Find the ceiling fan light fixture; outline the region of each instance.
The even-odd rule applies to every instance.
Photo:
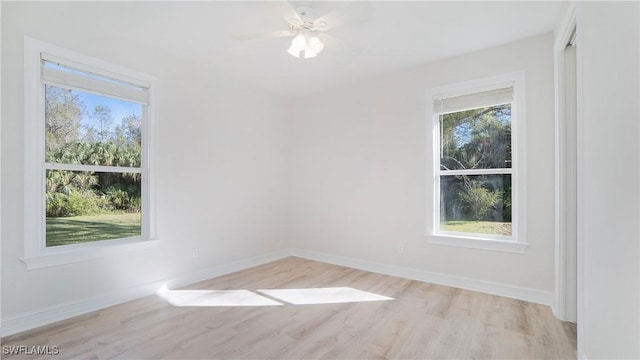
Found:
[[[290,54],[295,57],[300,58],[304,50],[304,58],[306,59],[315,57],[323,50],[325,46],[323,41],[318,36],[312,35],[311,31],[307,29],[301,29],[297,34],[292,41],[291,45],[287,51]]]
[[[302,52],[298,51],[292,44],[287,51],[289,54],[295,57],[300,57],[300,53]]]
[[[302,51],[304,51],[307,47],[307,40],[304,34],[300,32],[294,38],[291,43],[291,45],[287,51],[290,54],[295,57],[300,57]]]
[[[324,43],[319,37],[314,36],[309,39],[308,45],[307,48],[306,52],[310,50],[316,54],[318,54],[323,50],[325,46]]]

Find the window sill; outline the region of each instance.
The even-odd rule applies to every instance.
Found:
[[[54,248],[44,249],[38,254],[19,259],[26,264],[26,269],[31,270],[91,260],[130,252],[148,250],[157,248],[159,241],[158,239],[142,241],[138,239],[121,239],[88,244],[63,246]]]
[[[432,244],[477,249],[521,254],[525,254],[529,244],[527,243],[482,238],[478,238],[462,236],[427,234],[428,243]]]

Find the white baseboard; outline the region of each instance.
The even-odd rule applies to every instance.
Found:
[[[164,282],[155,282],[148,284],[142,285],[106,295],[43,308],[38,310],[2,319],[0,326],[1,337],[15,334],[21,332],[87,313],[98,310],[152,294],[156,292]]]
[[[192,273],[161,280],[100,296],[62,304],[7,318],[0,321],[0,336],[8,336],[66,319],[136,299],[154,294],[164,285],[173,289],[281,259],[288,256],[292,256],[389,275],[481,292],[547,305],[552,304],[553,294],[549,292],[481,280],[431,272],[413,268],[398,266],[300,249],[286,249],[205,269]]]
[[[0,320],[0,337],[8,336],[80,315],[154,294],[164,285],[172,289],[252,267],[267,263],[292,255],[288,249],[274,252],[213,267],[175,278],[165,279],[103,295],[49,307]]]
[[[507,297],[544,305],[551,305],[553,301],[553,293],[544,291],[488,281],[457,276],[438,273],[412,268],[398,266],[352,258],[339,256],[307,250],[299,249],[291,249],[291,255],[317,261],[349,267],[372,272],[453,287],[496,295]]]

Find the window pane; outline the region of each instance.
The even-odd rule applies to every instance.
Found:
[[[139,236],[141,236],[141,174],[132,173],[83,172],[60,170],[47,170],[46,175],[46,247]]]
[[[511,212],[511,175],[478,175],[472,176],[464,175],[458,176],[451,175],[440,177],[440,229],[444,231],[512,236]]]
[[[141,163],[142,121],[141,123],[142,105],[135,103],[76,90],[72,90],[46,85],[45,90],[45,115],[46,135],[45,146],[46,150],[45,161],[52,163],[60,163],[111,166],[140,167]]]
[[[511,168],[511,104],[499,105],[440,115],[440,143],[441,147],[440,160],[441,170],[479,169],[496,168]]]

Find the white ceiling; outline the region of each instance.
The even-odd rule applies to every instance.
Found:
[[[290,3],[270,2],[181,2],[111,3],[104,15],[117,6],[119,15],[128,14],[131,21],[129,27],[109,30],[118,33],[186,60],[206,65],[277,94],[288,96],[305,95],[341,84],[383,73],[506,43],[553,30],[562,17],[568,2],[487,2],[483,1],[465,2],[383,2],[373,1],[374,14],[370,21],[343,26],[328,32],[335,37],[357,45],[363,50],[359,55],[329,45],[317,58],[303,60],[291,57],[286,51],[290,43],[290,38],[247,40],[234,40],[233,35],[280,30],[287,30],[285,9]],[[321,14],[351,5],[343,2],[316,2],[311,5]],[[101,16],[98,21],[108,21],[108,16]]]

